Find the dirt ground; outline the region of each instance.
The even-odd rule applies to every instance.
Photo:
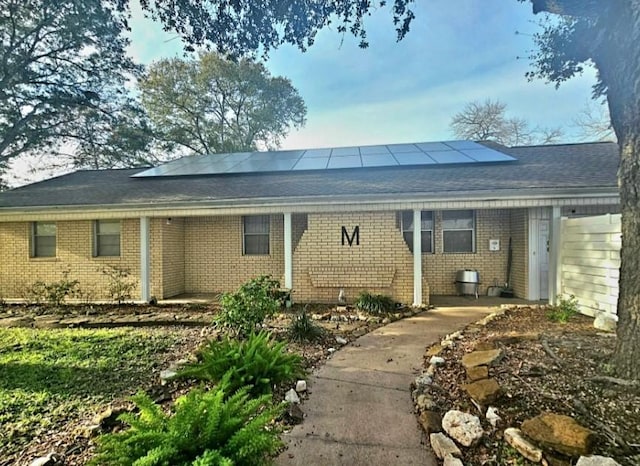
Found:
[[[614,376],[610,358],[615,345],[615,334],[600,332],[593,327],[593,319],[585,316],[574,316],[565,324],[549,321],[544,308],[536,306],[512,310],[485,326],[473,325],[467,328],[454,348],[445,349],[441,354],[447,362],[435,372],[434,382],[440,389],[434,391],[433,395],[439,409],[443,414],[450,409],[458,409],[476,414],[483,418],[461,386],[467,382],[465,371],[460,362],[463,355],[476,349],[485,349],[492,345],[502,348],[505,356],[501,361],[490,369],[490,376],[498,381],[502,389],[502,396],[493,404],[502,420],[494,430],[484,419],[483,426],[490,433],[478,446],[464,451],[464,465],[485,465],[532,464],[520,457],[501,440],[502,431],[508,427],[519,427],[523,421],[544,412],[568,415],[599,435],[594,454],[614,457],[621,465],[640,465],[640,386],[624,386],[593,378]],[[574,464],[570,458],[556,457],[551,464],[566,465]],[[503,338],[514,333],[528,333],[530,337],[522,339]],[[425,368],[430,363],[425,356]]]

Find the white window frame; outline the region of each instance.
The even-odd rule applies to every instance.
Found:
[[[425,232],[431,232],[430,239],[430,250],[427,252],[423,246],[422,250],[422,254],[435,254],[435,244],[434,240],[435,232],[435,211],[421,211],[421,231],[423,236]],[[406,244],[407,244],[411,252],[413,252],[413,236],[411,236],[411,242],[407,241],[405,237],[405,233],[413,233],[413,220],[410,228],[405,227],[404,217],[406,212],[413,216],[413,211],[401,211],[400,214],[401,231]],[[422,216],[426,213],[431,213],[431,229],[426,229],[422,228]]]
[[[243,255],[250,256],[266,256],[270,255],[270,228],[271,220],[270,215],[250,215],[246,216],[242,216],[242,234],[243,232],[242,249]],[[267,252],[247,252],[247,246],[246,242],[247,236],[267,236]],[[256,218],[261,218],[259,217],[266,218],[267,230],[265,234],[264,232],[258,233],[246,233],[246,223],[247,219]]]
[[[122,233],[122,225],[120,220],[95,220],[93,223],[93,257],[120,257],[122,252],[122,241],[121,237]],[[101,223],[118,223],[118,255],[106,254],[101,253],[100,248],[100,236],[117,236],[114,234],[110,234],[100,233],[100,227],[99,227]]]
[[[445,254],[472,254],[476,252],[476,211],[472,209],[458,209],[456,210],[442,211],[441,215],[442,235],[442,252]],[[471,231],[471,239],[472,247],[471,251],[445,251],[445,233],[449,231]],[[445,221],[444,216],[445,212],[471,212],[472,218],[472,224],[471,228],[444,228]]]
[[[57,257],[57,226],[56,222],[40,222],[36,221],[31,223],[31,234],[30,257],[33,258],[53,258]],[[51,238],[52,236],[54,239],[54,249],[52,255],[42,255],[38,254],[38,238]],[[38,225],[54,225],[55,235],[48,235],[38,234]]]

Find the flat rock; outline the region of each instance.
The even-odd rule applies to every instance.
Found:
[[[592,446],[595,440],[595,433],[578,424],[572,417],[550,413],[545,413],[531,419],[524,421],[521,428],[525,435],[538,444],[563,454],[571,456],[576,456],[587,455],[591,452]]]
[[[456,410],[450,410],[443,416],[442,425],[445,432],[458,443],[466,447],[477,444],[484,434],[479,418],[474,415]]]
[[[425,433],[429,434],[433,433],[442,432],[442,417],[439,412],[433,411],[428,410],[421,413],[419,417],[419,421]]]
[[[429,364],[432,366],[439,366],[444,364],[445,363],[445,359],[443,357],[437,356],[432,356],[430,359]]]
[[[434,345],[427,349],[426,353],[425,351],[425,355],[428,359],[429,358],[433,356],[438,356],[445,349],[440,345]]]
[[[295,390],[296,389],[290,389],[285,395],[285,401],[289,403],[298,404],[300,403],[300,399],[298,395]]]
[[[526,341],[534,341],[540,339],[540,334],[535,332],[509,332],[504,334],[493,337],[491,340],[496,343],[507,345],[511,345],[520,343]]]
[[[436,405],[431,396],[425,394],[421,394],[417,396],[416,402],[416,406],[419,411],[425,411],[435,409]]]
[[[462,462],[459,458],[457,458],[450,454],[449,454],[444,457],[443,466],[464,466]]]
[[[31,327],[32,327],[34,321],[31,317],[23,316],[21,317],[15,317],[5,318],[0,320],[0,327],[7,328]]]
[[[613,459],[608,457],[594,455],[592,456],[582,456],[577,460],[576,466],[620,466],[620,464]]]
[[[503,357],[503,353],[501,349],[492,349],[494,350],[479,351],[475,351],[471,353],[465,354],[462,358],[462,365],[466,368],[474,367],[479,366],[490,366],[500,361]]]
[[[514,428],[507,428],[504,432],[504,439],[525,458],[534,462],[541,462],[543,451],[531,443],[531,442],[524,438],[520,429]]]
[[[615,332],[617,325],[617,320],[615,316],[611,314],[604,312],[599,312],[595,317],[593,326],[597,329],[602,330],[608,332]]]
[[[484,351],[493,350],[497,348],[496,344],[493,340],[489,340],[487,341],[483,341],[476,343],[475,347],[475,351]]]
[[[486,412],[485,417],[490,424],[495,428],[500,420],[501,422],[501,418],[498,414],[498,410],[494,407],[489,407]]]
[[[304,380],[298,380],[296,383],[295,391],[298,393],[306,392],[307,390],[307,382]]]
[[[62,465],[63,461],[61,456],[55,453],[49,453],[48,455],[38,458],[34,460],[30,463],[30,466],[55,466]]]
[[[290,403],[287,408],[286,414],[289,419],[293,424],[299,424],[303,422],[304,418],[304,414],[298,403]]]
[[[444,434],[439,432],[440,433],[431,433],[429,437],[431,446],[436,456],[440,459],[444,459],[448,455],[457,456],[461,456],[461,451],[452,439],[448,437]]]
[[[466,369],[467,378],[470,382],[474,382],[480,380],[488,378],[489,374],[488,367],[486,366],[477,366],[471,367]]]
[[[482,405],[494,402],[499,397],[501,389],[497,381],[491,378],[492,379],[483,379],[467,384],[463,387],[472,399]]]

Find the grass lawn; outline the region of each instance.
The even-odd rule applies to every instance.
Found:
[[[99,412],[112,400],[131,394],[153,378],[153,369],[166,357],[167,351],[180,340],[181,334],[178,330],[162,329],[149,330],[115,329],[88,330],[74,329],[40,330],[30,329],[0,329],[0,457],[6,457],[21,450],[33,439],[58,428],[68,421]]]

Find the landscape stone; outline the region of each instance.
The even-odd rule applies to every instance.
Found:
[[[464,388],[472,399],[482,405],[485,405],[496,400],[499,396],[501,389],[498,383],[495,379],[491,378],[492,379],[483,379],[464,385]]]
[[[432,397],[426,394],[419,394],[416,400],[416,405],[419,411],[424,411],[434,409],[436,406],[435,402],[433,401]]]
[[[429,362],[430,365],[433,366],[437,366],[442,365],[445,363],[445,359],[441,357],[437,356],[432,356]]]
[[[534,341],[540,339],[540,334],[533,332],[510,332],[505,334],[494,337],[492,339],[493,342],[498,343],[505,345],[512,345],[520,343],[526,341]]]
[[[49,453],[48,455],[38,458],[34,460],[30,463],[30,466],[57,466],[63,464],[61,456],[55,453]]]
[[[167,368],[169,369],[162,370],[160,373],[160,378],[162,383],[164,384],[168,381],[174,378],[177,374],[176,370],[173,369],[175,368]]]
[[[616,318],[612,314],[605,312],[599,312],[595,317],[593,326],[597,329],[602,330],[608,332],[616,332],[617,322]]]
[[[463,355],[462,360],[462,365],[467,368],[485,365],[486,366],[490,366],[495,363],[499,362],[503,358],[503,353],[501,349],[492,349],[494,350],[476,351]]]
[[[433,411],[428,410],[421,413],[419,417],[419,421],[424,431],[428,434],[433,433],[442,432],[442,417],[439,412]]]
[[[496,344],[494,341],[490,340],[488,341],[483,341],[476,343],[475,347],[475,351],[484,351],[493,350],[497,348]]]
[[[285,395],[285,401],[289,403],[299,404],[300,403],[300,399],[298,395],[294,389],[290,389]]]
[[[613,459],[608,457],[595,455],[591,456],[581,456],[577,462],[575,466],[620,466],[620,464]]]
[[[444,416],[442,422],[442,426],[445,432],[452,438],[460,444],[467,447],[477,444],[484,434],[479,418],[474,415],[456,410],[450,410]]]
[[[425,355],[428,359],[432,356],[436,356],[440,354],[444,349],[441,345],[434,345],[427,349]]]
[[[435,454],[439,459],[444,459],[448,455],[456,456],[460,456],[461,452],[455,442],[444,434],[440,432],[436,433],[432,433],[429,435],[431,447]]]
[[[328,348],[327,351],[329,354],[334,354],[332,353],[336,352],[336,349],[332,347],[333,348]]]
[[[591,451],[593,443],[595,439],[595,433],[578,424],[572,417],[550,413],[545,413],[531,419],[524,421],[521,428],[525,435],[531,439],[536,443],[566,455],[573,456],[588,455]]]
[[[524,438],[520,429],[514,428],[507,428],[504,432],[504,439],[523,456],[529,460],[535,462],[541,462],[543,451]]]
[[[347,340],[345,338],[338,336],[336,336],[335,339],[338,344],[343,345],[347,344]]]
[[[477,366],[471,367],[466,369],[467,378],[471,382],[488,378],[489,374],[487,366]]]
[[[298,403],[290,403],[287,408],[287,415],[290,420],[295,424],[299,424],[303,422],[304,418],[304,414]]]
[[[461,460],[457,458],[450,454],[449,454],[444,457],[443,466],[464,466]]]
[[[418,393],[424,393],[432,383],[432,377],[426,374],[421,374],[420,376],[416,377],[414,381],[414,385]]]
[[[486,412],[485,417],[490,424],[494,427],[496,427],[497,423],[501,420],[501,417],[497,414],[498,412],[496,408],[494,407],[489,407]]]
[[[21,317],[12,317],[8,318],[0,319],[0,327],[9,328],[28,327],[32,327],[34,320],[30,317],[25,316]]]
[[[298,380],[296,383],[295,391],[298,393],[305,392],[307,389],[307,384],[305,380]]]

